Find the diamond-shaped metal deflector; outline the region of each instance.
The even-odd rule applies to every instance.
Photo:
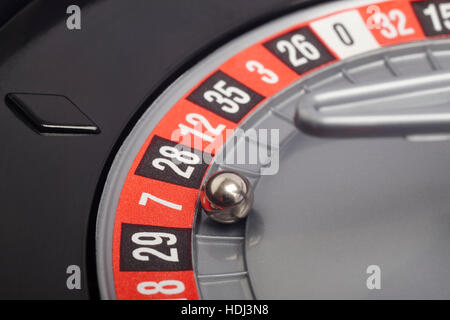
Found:
[[[98,134],[100,131],[97,125],[90,119],[70,100],[66,97],[61,95],[21,93],[11,93],[6,96],[6,101],[9,107],[18,114],[23,115],[38,132],[44,134]]]

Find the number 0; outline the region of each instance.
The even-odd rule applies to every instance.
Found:
[[[354,41],[350,34],[346,28],[342,23],[335,23],[333,26],[334,31],[335,31],[339,38],[345,45],[350,46],[354,44]]]

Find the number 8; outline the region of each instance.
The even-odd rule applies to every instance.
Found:
[[[160,293],[167,295],[172,295],[181,293],[185,291],[185,286],[183,282],[176,280],[162,280],[164,281],[156,282],[152,281],[142,282],[137,285],[137,291],[144,295],[151,295],[155,294]],[[166,288],[168,287],[174,287],[172,288]]]

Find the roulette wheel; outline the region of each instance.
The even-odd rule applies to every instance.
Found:
[[[250,0],[176,1],[108,0],[68,2],[70,1],[7,1],[0,5],[0,96],[2,202],[0,288],[1,298],[129,299],[450,299],[450,213],[448,161],[450,157],[450,115],[448,111],[450,82],[450,0],[365,1],[355,0],[334,1]]]

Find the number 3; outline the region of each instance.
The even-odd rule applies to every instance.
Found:
[[[279,79],[278,75],[271,70],[266,68],[260,63],[259,62],[254,60],[251,60],[246,63],[246,67],[248,71],[253,72],[257,71],[256,72],[261,75],[262,75],[261,80],[269,84],[273,84],[278,83]]]

